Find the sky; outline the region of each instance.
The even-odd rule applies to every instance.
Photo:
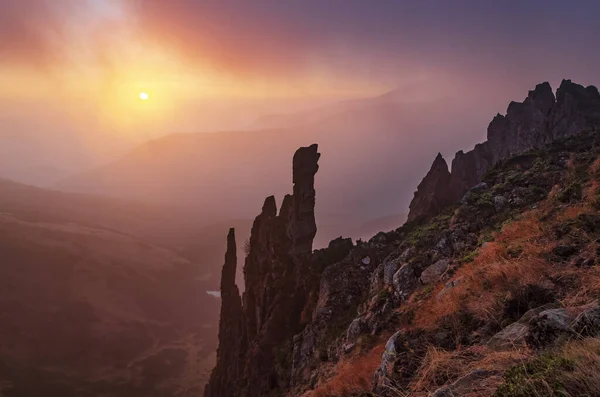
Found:
[[[502,101],[522,99],[523,92],[546,79],[555,86],[565,77],[586,84],[597,84],[600,79],[600,23],[600,1],[515,0],[493,1],[469,0],[408,1],[394,0],[59,0],[1,0],[0,11],[0,126],[10,126],[16,131],[31,130],[31,111],[35,111],[47,131],[72,130],[71,136],[101,134],[135,143],[153,134],[183,131],[234,128],[259,115],[315,105],[322,102],[377,95],[398,87],[418,85],[425,95],[439,93],[443,96],[498,96]],[[149,101],[139,101],[139,92],[149,93]]]
[[[12,87],[14,91],[41,91],[51,83],[43,73],[53,74],[64,89],[82,89],[113,83],[131,87],[176,86],[177,95],[206,96],[343,94],[369,92],[396,86],[413,79],[439,74],[507,79],[513,74],[553,77],[558,74],[575,74],[590,78],[600,64],[600,56],[595,50],[599,35],[600,3],[592,0],[567,2],[553,0],[457,1],[270,0],[3,0],[0,5],[0,45],[2,66],[28,80],[28,84]],[[35,75],[40,83],[32,87]]]

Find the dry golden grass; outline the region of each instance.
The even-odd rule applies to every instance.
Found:
[[[560,355],[573,364],[573,371],[565,372],[561,375],[562,381],[568,389],[576,391],[582,396],[600,395],[600,338],[593,338],[580,341],[571,342],[564,346]]]
[[[318,386],[307,396],[314,397],[342,397],[370,391],[372,384],[373,374],[381,362],[381,358],[385,347],[385,343],[381,343],[373,348],[365,355],[343,359],[333,369],[334,375],[324,383]]]
[[[415,325],[429,330],[437,326],[442,317],[458,312],[461,308],[465,308],[479,319],[486,321],[496,321],[502,309],[503,297],[525,285],[543,283],[553,266],[539,256],[550,249],[547,242],[542,240],[545,230],[537,218],[537,212],[532,211],[520,220],[506,225],[494,241],[483,246],[474,261],[461,267],[455,274],[454,279],[462,279],[460,283],[439,300],[434,295],[426,305],[418,311],[415,317]]]
[[[565,308],[574,310],[597,299],[600,294],[600,266],[585,268],[550,263],[547,258],[558,243],[553,230],[562,223],[576,220],[581,214],[598,212],[593,203],[600,192],[600,182],[593,180],[584,187],[583,202],[573,205],[562,205],[555,198],[560,189],[558,185],[554,187],[545,201],[538,204],[538,208],[525,212],[520,219],[507,224],[495,236],[495,240],[482,247],[473,261],[460,267],[451,280],[462,280],[438,300],[437,293],[445,287],[440,283],[427,301],[411,296],[401,310],[416,313],[411,326],[405,328],[435,330],[443,319],[465,310],[477,319],[487,322],[497,322],[502,316],[506,300],[526,286],[535,285],[545,288],[560,284],[561,303]],[[426,396],[444,384],[448,384],[476,369],[499,371],[497,375],[487,379],[468,396],[491,396],[502,381],[501,373],[511,367],[531,360],[534,356],[532,352],[522,347],[507,351],[494,351],[484,346],[475,346],[464,349],[459,346],[455,351],[446,351],[429,347],[417,373],[405,391],[396,395]],[[372,373],[379,363],[383,345],[365,356],[338,364],[333,377],[314,391],[311,397],[352,396],[369,390]],[[600,395],[600,339],[568,343],[560,354],[575,363],[575,370],[564,374],[562,381],[571,385],[570,389],[589,393],[580,395]],[[576,238],[586,242],[579,254],[586,257],[594,257],[600,244],[582,230],[576,229]],[[594,174],[600,174],[600,157],[589,169]]]
[[[430,346],[427,351],[425,357],[421,363],[417,376],[415,376],[416,381],[409,387],[413,392],[426,391],[431,391],[440,385],[442,385],[451,380],[455,379],[463,375],[465,369],[468,365],[471,358],[465,351],[446,351]]]
[[[532,354],[528,351],[511,351],[499,352],[491,350],[484,346],[474,346],[467,349],[452,351],[444,351],[433,347],[429,348],[413,383],[409,384],[408,395],[413,396],[426,396],[445,384],[451,383],[457,379],[468,374],[476,369],[495,371],[499,374],[510,367],[529,360]],[[487,379],[484,388],[473,386],[478,389],[474,392],[477,396],[492,395],[496,387],[501,382],[500,377],[492,379]]]
[[[556,238],[551,231],[554,226],[566,221],[576,219],[579,215],[590,212],[598,212],[591,205],[589,200],[577,205],[558,207],[555,200],[549,199],[540,204],[538,208],[524,213],[521,219],[505,225],[497,235],[494,242],[488,243],[480,249],[474,261],[459,268],[452,279],[461,279],[460,283],[438,300],[435,295],[444,287],[440,284],[433,296],[416,311],[414,323],[417,328],[430,329],[436,328],[443,317],[465,310],[482,321],[493,322],[500,318],[505,300],[519,289],[528,285],[549,286],[551,279],[555,281],[568,280],[572,287],[564,291],[564,295],[561,301],[565,307],[570,307],[585,304],[596,298],[600,293],[600,270],[596,267],[585,269],[554,265],[545,259],[557,244]],[[579,253],[592,258],[600,245],[583,231],[579,230],[579,238],[590,242]],[[596,182],[587,185],[588,193],[596,188]],[[590,193],[590,200],[594,196]]]

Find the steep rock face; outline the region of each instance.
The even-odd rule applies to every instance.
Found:
[[[412,221],[420,217],[428,214],[437,212],[453,201],[454,196],[450,188],[450,173],[446,162],[439,152],[431,168],[425,177],[419,185],[410,206],[410,212],[408,216],[408,221]]]
[[[285,196],[279,216],[273,195],[265,200],[261,213],[253,223],[244,269],[245,289],[241,311],[237,310],[237,289],[233,283],[235,271],[235,258],[228,254],[223,272],[222,291],[224,295],[220,328],[220,342],[219,359],[210,381],[205,390],[205,397],[240,396],[263,396],[285,387],[289,382],[291,357],[282,356],[286,350],[291,350],[293,336],[301,330],[301,318],[309,300],[309,295],[318,285],[318,277],[310,260],[313,240],[316,234],[316,224],[314,215],[315,199],[314,178],[318,168],[319,153],[316,145],[298,149],[293,160],[293,170],[294,194]]]
[[[534,90],[529,92],[527,98],[522,102],[511,102],[508,107],[506,117],[498,114],[489,125],[487,135],[487,141],[492,163],[523,152],[531,148],[543,145],[550,139],[548,124],[548,119],[555,103],[555,97],[549,83],[545,82],[536,86]]]
[[[592,86],[584,87],[567,80],[563,80],[555,96],[549,83],[545,82],[536,86],[528,95],[523,102],[510,102],[506,115],[497,115],[488,126],[486,142],[476,145],[474,149],[468,152],[459,151],[452,162],[452,168],[447,187],[443,189],[421,188],[431,184],[431,170],[421,183],[410,206],[409,220],[435,215],[439,212],[440,207],[439,203],[457,202],[468,190],[479,182],[488,169],[502,160],[534,148],[539,148],[553,140],[570,136],[582,131],[600,126],[600,95],[597,88]],[[434,162],[432,169],[441,163],[439,155]]]
[[[241,371],[243,361],[239,360],[239,353],[245,350],[245,339],[241,337],[243,333],[242,312],[242,302],[238,288],[235,283],[237,263],[235,233],[234,229],[230,229],[227,239],[227,250],[225,256],[225,263],[222,270],[221,285],[221,297],[222,303],[220,316],[219,343],[216,367],[212,373],[205,394],[211,396],[225,396],[234,395],[235,387],[235,382]]]
[[[314,176],[318,170],[318,160],[320,155],[317,151],[317,144],[312,146],[299,149],[295,154],[293,160],[293,195],[290,200],[288,197],[287,203],[291,203],[291,211],[285,208],[286,200],[282,206],[282,212],[288,216],[287,223],[287,236],[292,241],[291,254],[312,253],[312,244],[316,234],[316,223],[314,214],[315,202]]]
[[[600,95],[597,88],[593,86],[584,87],[574,83],[569,80],[563,80],[557,91],[556,101],[556,105],[550,116],[550,130],[554,138],[560,138],[573,135],[583,130],[600,126]]]
[[[452,168],[450,185],[453,195],[453,202],[460,200],[461,196],[471,187],[476,185],[482,178],[484,173],[493,163],[493,159],[489,143],[485,143],[477,144],[474,149],[466,153],[462,151],[457,152],[452,163]]]
[[[245,396],[263,396],[270,390],[285,387],[289,376],[288,369],[275,364],[277,350],[282,344],[291,343],[291,339],[300,329],[300,317],[307,299],[308,290],[312,287],[304,282],[311,274],[309,259],[316,230],[316,225],[314,213],[315,201],[314,176],[318,170],[318,160],[320,155],[317,151],[317,145],[298,149],[293,158],[293,170],[294,194],[284,198],[280,214],[276,216],[275,198],[269,197],[265,202],[262,214],[257,217],[252,229],[250,241],[250,249],[244,268],[246,287],[244,298],[245,313],[249,350],[246,355],[247,365],[244,375],[248,382]]]
[[[369,277],[388,249],[379,249],[366,245],[354,248],[350,245],[340,252],[337,258],[331,258],[333,263],[326,267],[322,273],[320,279],[317,303],[312,315],[312,319],[302,332],[294,337],[291,386],[298,387],[313,385],[318,373],[311,370],[318,366],[322,361],[335,361],[347,350],[352,349],[354,341],[349,341],[343,332],[356,316],[359,304],[366,298],[369,288]]]

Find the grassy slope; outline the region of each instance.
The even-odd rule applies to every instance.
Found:
[[[422,286],[411,297],[408,302],[395,309],[407,334],[414,335],[418,347],[400,364],[401,372],[396,374],[397,396],[424,396],[477,368],[498,371],[469,395],[528,396],[598,395],[598,364],[600,339],[593,338],[556,347],[553,351],[542,353],[521,347],[506,351],[492,351],[483,344],[489,336],[516,320],[528,309],[550,302],[570,309],[600,298],[600,243],[600,132],[583,134],[554,144],[543,150],[533,151],[504,162],[488,172],[484,178],[489,188],[470,193],[464,202],[422,225],[407,225],[388,235],[425,252],[447,231],[468,223],[468,237],[476,242],[461,252],[455,252],[452,265],[444,280],[434,287]],[[340,361],[310,394],[314,397],[337,396],[369,396],[371,375],[379,363],[378,356],[390,333],[382,333],[378,340],[368,342],[374,348]],[[432,342],[442,329],[455,341],[442,347]],[[510,202],[504,210],[494,210],[494,196],[507,196]],[[460,280],[459,284],[441,297],[437,296],[449,280]],[[593,259],[597,266],[578,267],[582,259]],[[397,331],[398,325],[389,323],[389,332]]]

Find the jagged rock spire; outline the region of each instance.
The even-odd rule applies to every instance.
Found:
[[[556,105],[550,117],[550,126],[551,132],[554,138],[560,138],[570,136],[586,129],[596,128],[600,127],[600,95],[597,88],[593,86],[586,87],[574,83],[570,80],[563,80],[557,91],[557,96]]]
[[[237,287],[235,283],[237,264],[237,253],[235,235],[235,228],[230,228],[227,238],[227,248],[225,256],[225,262],[222,270],[221,285],[221,297],[225,294],[230,294],[233,290],[237,291]]]
[[[318,161],[320,157],[317,143],[310,146],[298,149],[293,158],[293,195],[291,201],[287,197],[288,205],[291,204],[292,208],[287,215],[289,219],[287,231],[288,236],[292,241],[291,254],[299,254],[303,253],[308,254],[312,252],[312,245],[317,231],[314,211],[315,207],[316,194],[314,186],[315,176],[318,170]]]
[[[446,162],[440,153],[438,153],[429,171],[418,187],[410,206],[410,211],[408,221],[413,221],[430,213],[436,212],[440,210],[445,206],[452,202],[453,196],[449,189],[450,173]]]
[[[238,288],[235,282],[237,262],[235,231],[232,227],[227,235],[227,250],[225,256],[225,262],[222,270],[221,285],[221,307],[219,327],[219,345],[217,353],[217,363],[212,373],[208,384],[205,389],[204,396],[208,397],[225,396],[233,396],[236,390],[235,380],[239,378],[242,368],[239,358],[240,352],[245,351],[245,341],[243,337],[244,332],[242,304]]]
[[[293,336],[301,330],[301,314],[306,303],[308,294],[307,288],[316,284],[310,281],[312,272],[309,259],[317,229],[314,212],[316,195],[314,185],[319,160],[318,145],[313,145],[298,149],[293,158],[293,194],[285,196],[278,216],[275,197],[270,196],[265,199],[261,212],[255,219],[251,231],[249,251],[244,266],[245,289],[242,308],[235,283],[235,242],[232,230],[228,238],[228,251],[223,271],[222,286],[223,298],[219,338],[219,351],[217,365],[205,390],[205,397],[257,397],[265,395],[281,385],[273,385],[273,379],[286,379],[290,375],[276,373],[277,369],[274,347],[287,343],[291,344]],[[224,298],[231,293],[232,299]]]
[[[528,95],[523,102],[510,102],[506,115],[496,115],[489,125],[486,142],[476,145],[474,149],[468,152],[458,151],[452,163],[452,170],[448,189],[437,188],[444,185],[445,173],[438,158],[427,175],[421,183],[410,205],[409,221],[424,216],[433,216],[441,209],[440,204],[448,201],[448,191],[452,196],[451,202],[457,202],[468,189],[480,182],[486,170],[497,163],[507,158],[544,145],[555,139],[570,136],[588,129],[600,127],[600,94],[595,86],[584,87],[567,80],[563,80],[555,96],[549,83],[545,82],[537,85]]]

